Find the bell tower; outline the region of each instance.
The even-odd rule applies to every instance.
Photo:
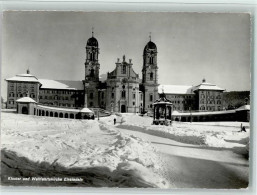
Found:
[[[143,62],[142,77],[142,81],[143,101],[143,111],[146,112],[149,110],[151,110],[154,102],[158,97],[158,75],[157,56],[157,48],[155,44],[151,40],[151,33],[149,37],[149,41],[146,45],[143,52]]]
[[[92,81],[99,81],[99,73],[100,65],[98,61],[99,50],[98,43],[97,39],[94,36],[94,32],[92,28],[92,37],[88,39],[86,47],[86,53],[85,70],[85,80]]]

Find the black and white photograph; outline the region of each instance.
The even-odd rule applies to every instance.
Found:
[[[251,59],[251,15],[247,13],[208,13],[186,12],[86,12],[64,11],[4,11],[2,19],[1,113],[1,186],[49,186],[82,187],[182,189],[247,189],[249,185],[250,152],[251,148],[249,143],[251,131],[250,123]]]

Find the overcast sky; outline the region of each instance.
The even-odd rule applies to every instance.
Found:
[[[127,61],[131,58],[134,70],[142,77],[141,72],[143,61],[143,50],[149,39],[149,32],[151,32],[152,41],[157,45],[158,54],[159,84],[184,85],[198,85],[204,77],[207,82],[213,83],[229,91],[250,90],[250,16],[246,14],[182,13],[132,13],[124,13],[114,12],[110,13],[84,12],[5,12],[3,19],[2,75],[1,79],[2,85],[2,96],[6,97],[7,92],[5,79],[25,72],[28,67],[31,73],[39,78],[66,80],[84,80],[85,47],[87,39],[91,37],[92,27],[94,27],[94,35],[98,41],[100,49],[99,61],[101,75],[115,68],[115,62],[125,54]]]

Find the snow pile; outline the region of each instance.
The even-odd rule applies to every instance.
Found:
[[[30,175],[39,176],[59,175],[79,176],[83,178],[83,186],[122,187],[151,187],[168,188],[168,183],[159,175],[161,161],[154,147],[150,144],[134,136],[125,136],[117,130],[113,129],[106,124],[101,124],[96,120],[78,120],[31,116],[8,113],[2,113],[2,153],[3,163],[7,164],[4,171],[7,175],[11,173],[15,176],[26,176]],[[1,181],[4,181],[4,176]]]
[[[173,122],[172,126],[151,125],[152,123],[152,118],[147,116],[142,117],[134,114],[123,114],[123,119],[124,117],[126,121],[116,127],[130,130],[143,132],[149,134],[167,138],[184,143],[198,145],[204,145],[212,147],[227,148],[246,147],[247,143],[240,142],[240,140],[248,138],[249,139],[250,128],[249,127],[249,123],[242,123],[246,128],[247,132],[239,132],[240,128],[241,122],[213,122],[195,123],[191,123]],[[105,121],[110,123],[110,119]]]

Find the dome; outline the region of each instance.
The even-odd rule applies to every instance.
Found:
[[[145,47],[144,49],[144,53],[147,49],[153,49],[157,50],[157,48],[156,44],[151,41],[149,41]]]
[[[98,42],[96,38],[92,37],[90,38],[89,38],[87,42],[87,46],[93,46],[98,47]]]

